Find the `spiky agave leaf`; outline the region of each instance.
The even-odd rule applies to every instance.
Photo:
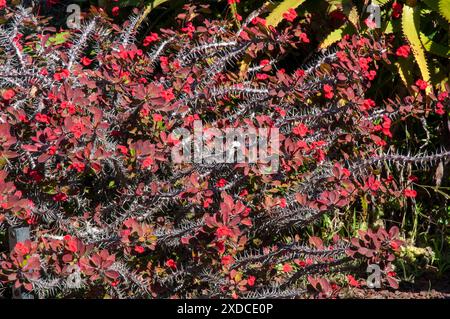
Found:
[[[420,10],[418,6],[413,7],[407,4],[405,4],[403,8],[402,17],[402,27],[403,33],[410,45],[415,58],[421,72],[422,78],[425,82],[430,82],[430,75],[427,61],[420,37]]]

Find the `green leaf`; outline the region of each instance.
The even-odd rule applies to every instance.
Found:
[[[439,0],[439,12],[450,24],[450,0]]]
[[[334,43],[340,41],[345,34],[347,34],[351,33],[352,29],[352,27],[347,23],[345,24],[339,28],[333,31],[320,43],[319,48],[323,49],[328,47]]]
[[[373,0],[372,3],[372,4],[376,5],[383,6],[387,4],[393,0]]]
[[[59,45],[65,43],[68,39],[70,34],[67,30],[63,32],[58,33],[52,37],[49,38],[46,43],[46,46],[53,45]]]
[[[430,83],[430,76],[427,61],[425,56],[425,52],[421,41],[419,36],[420,24],[420,12],[418,7],[412,7],[405,4],[403,8],[402,19],[402,26],[403,32],[405,37],[409,43],[416,61],[419,66],[423,80]]]
[[[425,50],[431,53],[442,57],[449,58],[450,56],[450,47],[446,46],[440,44],[435,42],[428,37],[424,34],[420,32],[420,38]]]
[[[432,9],[437,12],[439,11],[439,8],[438,1],[434,0],[422,0],[426,5]]]
[[[285,0],[279,4],[269,15],[266,19],[267,25],[270,26],[276,27],[283,19],[283,14],[287,12],[288,10],[292,8],[294,9],[301,5],[306,0]]]

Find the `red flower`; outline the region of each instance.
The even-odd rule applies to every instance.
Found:
[[[397,56],[407,58],[409,55],[411,50],[409,45],[402,45],[396,50],[396,54]]]
[[[305,71],[301,69],[299,69],[295,71],[295,76],[299,77],[300,78],[304,76],[305,76]]]
[[[15,247],[15,251],[22,255],[27,255],[30,251],[29,247],[27,247],[24,243],[20,242],[18,242]]]
[[[265,26],[266,24],[266,20],[262,18],[258,17],[254,18],[251,21],[252,24],[255,25],[261,24],[261,25]]]
[[[294,128],[293,128],[292,132],[297,135],[302,137],[306,136],[309,130],[307,126],[302,123],[299,124],[299,125]]]
[[[48,150],[48,154],[51,155],[55,155],[57,150],[56,146],[51,146]]]
[[[117,6],[116,6],[112,8],[112,12],[113,16],[118,16],[119,14],[119,10],[121,9]]]
[[[360,283],[351,275],[348,275],[347,277],[349,285],[355,287],[360,287]]]
[[[143,44],[145,47],[150,45],[150,44],[159,40],[159,37],[157,33],[152,33],[146,37],[145,38]]]
[[[153,120],[156,122],[163,121],[163,116],[160,114],[153,114]]]
[[[230,265],[234,263],[234,258],[230,255],[226,255],[222,257],[221,260],[222,265],[226,266]]]
[[[427,86],[428,88],[428,83],[425,81],[421,79],[419,79],[415,82],[416,86],[418,86],[420,90],[426,90]]]
[[[151,157],[147,157],[142,163],[142,167],[145,168],[150,168],[153,164],[154,163],[152,158]]]
[[[340,51],[336,52],[336,55],[339,60],[339,61],[344,62],[348,62],[349,60],[347,54],[343,51]]]
[[[176,262],[172,259],[170,259],[166,261],[166,266],[170,268],[175,269],[177,268]]]
[[[305,43],[310,43],[310,41],[306,33],[301,33],[299,37],[302,42]]]
[[[376,71],[374,70],[370,70],[369,72],[365,73],[366,78],[371,81],[374,80],[374,79],[376,75]]]
[[[289,263],[285,263],[283,266],[283,272],[288,273],[292,271],[293,269],[293,268]]]
[[[390,243],[390,247],[395,251],[397,251],[398,250],[400,246],[397,241],[391,241]]]
[[[296,11],[292,8],[291,7],[288,11],[283,14],[283,18],[290,22],[292,22],[296,19],[297,15]]]
[[[376,105],[375,102],[371,99],[365,99],[363,102],[363,104],[361,108],[362,111],[368,111],[368,110]]]
[[[417,192],[415,190],[411,189],[406,189],[404,190],[404,194],[406,197],[415,198],[417,196]]]
[[[173,92],[173,88],[169,88],[171,89],[163,90],[161,93],[161,97],[163,97],[165,101],[165,102],[169,102],[176,98]]]
[[[444,109],[440,108],[437,108],[435,112],[436,114],[440,115],[444,115],[445,113]]]
[[[144,253],[145,249],[145,248],[139,245],[137,245],[134,247],[134,251],[139,254],[140,254]]]
[[[2,9],[6,7],[6,0],[0,0],[0,9]]]
[[[399,2],[394,2],[392,5],[393,10],[392,15],[392,17],[396,19],[400,17],[402,13],[402,4],[398,3]]]
[[[244,197],[248,195],[249,194],[247,189],[245,189],[241,191],[239,195],[240,197]]]
[[[250,286],[254,286],[256,278],[254,277],[256,276],[249,276],[247,280],[247,284]]]
[[[447,98],[448,98],[449,95],[448,92],[441,92],[438,96],[438,101],[442,102],[443,101]]]
[[[283,109],[279,107],[276,107],[275,109],[280,115],[281,116],[283,117],[286,116],[286,111]]]
[[[327,84],[326,83],[323,87],[324,94],[325,98],[330,99],[334,96],[333,89],[333,87]]]
[[[377,181],[374,176],[370,176],[367,181],[366,183],[366,187],[373,191],[377,191],[381,185],[381,183],[378,179]]]
[[[206,198],[203,202],[203,206],[204,208],[208,208],[210,205],[211,203],[212,205],[213,201],[211,198]]]
[[[2,96],[4,100],[8,100],[12,99],[15,95],[15,91],[11,89],[7,89],[9,90],[4,91],[2,95]]]
[[[233,231],[226,226],[224,225],[217,228],[216,232],[216,236],[219,238],[225,237],[229,237],[233,235]]]
[[[240,3],[240,0],[228,0],[228,4],[231,5],[235,4],[236,3]]]
[[[65,235],[64,238],[65,244],[66,244],[65,248],[70,251],[74,253],[76,253],[78,250],[78,248],[76,240],[74,239],[69,235]]]
[[[262,66],[262,67],[267,65],[270,64],[270,60],[266,59],[264,59],[260,61],[260,66]]]
[[[128,154],[128,150],[126,146],[120,145],[118,145],[117,148],[118,151],[124,155],[127,155]]]
[[[185,28],[184,26],[181,30],[183,31],[181,32],[187,33],[190,38],[192,38],[193,34],[196,30],[192,23],[190,21]]]
[[[84,66],[89,66],[92,62],[93,60],[88,58],[88,56],[87,58],[86,56],[82,58],[81,61]]]
[[[68,198],[68,196],[64,193],[59,193],[53,196],[53,200],[56,202],[62,202],[67,200]]]
[[[392,133],[390,132],[391,122],[392,122],[390,118],[385,115],[384,117],[383,115],[383,123],[381,129],[384,135],[389,136],[387,137],[392,137]]]
[[[74,134],[74,137],[78,139],[84,134],[84,130],[85,128],[83,124],[81,123],[76,123],[70,128],[70,132]]]
[[[69,76],[70,74],[69,70],[65,69],[64,69],[60,72],[58,72],[53,75],[54,80],[57,81],[61,81]]]
[[[256,73],[256,78],[259,80],[266,80],[269,76],[267,74],[263,73],[258,73],[257,75]]]
[[[81,162],[77,162],[73,163],[68,167],[73,169],[80,173],[84,171],[85,167],[85,164]]]
[[[228,181],[222,178],[216,183],[216,184],[217,187],[221,188],[227,185]]]
[[[387,272],[387,275],[390,277],[395,277],[397,275],[396,272],[392,271],[388,271],[390,272]]]

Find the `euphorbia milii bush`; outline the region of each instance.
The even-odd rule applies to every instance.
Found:
[[[402,243],[396,226],[360,232],[357,238],[341,238],[337,235],[330,241],[307,235],[306,228],[326,215],[345,214],[358,204],[358,198],[370,196],[378,201],[417,196],[411,182],[406,187],[398,182],[398,165],[428,166],[449,157],[448,151],[424,155],[403,155],[390,151],[395,140],[394,129],[397,124],[418,119],[425,120],[428,114],[445,110],[449,102],[447,92],[432,92],[422,82],[411,88],[412,96],[395,96],[380,102],[368,93],[381,66],[397,53],[384,38],[347,36],[331,51],[320,54],[305,67],[286,67],[289,54],[298,50],[311,50],[307,26],[299,22],[295,11],[289,11],[278,28],[268,27],[256,11],[237,29],[232,22],[211,20],[194,7],[189,7],[186,13],[179,16],[180,27],[142,35],[136,30],[139,14],[121,26],[112,24],[106,17],[96,16],[86,21],[81,30],[58,33],[21,8],[6,12],[7,24],[0,27],[0,133],[0,223],[3,228],[30,226],[31,239],[0,255],[0,279],[4,294],[9,295],[11,287],[24,289],[38,297],[55,296],[135,298],[200,297],[332,297],[343,283],[339,278],[348,274],[352,285],[359,285],[351,271],[362,265],[377,264],[381,269],[381,282],[396,288],[397,282],[392,262]],[[192,131],[195,120],[201,120],[204,127],[222,129],[243,127],[280,129],[279,171],[264,175],[264,163],[173,163],[170,150],[180,141],[171,133],[179,127]]]

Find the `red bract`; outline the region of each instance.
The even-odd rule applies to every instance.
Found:
[[[392,17],[396,19],[397,19],[401,17],[403,5],[400,3],[395,1],[392,5],[392,9],[393,9],[392,13]]]
[[[4,100],[8,100],[12,99],[15,95],[15,91],[11,89],[9,89],[5,90],[2,94],[2,96]]]
[[[166,261],[166,266],[170,268],[175,269],[177,268],[176,263],[173,259],[170,259]]]
[[[326,83],[323,87],[324,94],[325,98],[329,99],[333,98],[334,94],[333,91],[333,87],[327,84]]]
[[[400,46],[396,51],[396,55],[400,57],[407,58],[409,55],[411,50],[409,46],[410,45],[402,45],[404,46]]]
[[[120,12],[119,13],[120,9],[118,6],[116,6],[112,8],[112,12],[113,16],[118,16]]]
[[[417,196],[417,192],[415,190],[411,189],[406,189],[404,190],[404,194],[406,197],[415,198]]]
[[[81,63],[85,66],[89,66],[92,62],[92,60],[87,57],[83,57],[81,60]]]
[[[292,22],[296,19],[297,15],[296,11],[294,10],[296,9],[290,8],[288,11],[283,14],[283,18],[290,22]]]
[[[151,34],[145,37],[144,40],[143,44],[145,47],[148,46],[154,42],[158,41],[159,39],[159,37],[157,33],[151,33]]]
[[[415,82],[416,86],[418,86],[420,90],[426,90],[428,86],[428,83],[425,81],[421,79],[419,79]]]
[[[360,283],[351,275],[347,275],[347,279],[350,286],[356,287],[358,288],[360,287]]]

